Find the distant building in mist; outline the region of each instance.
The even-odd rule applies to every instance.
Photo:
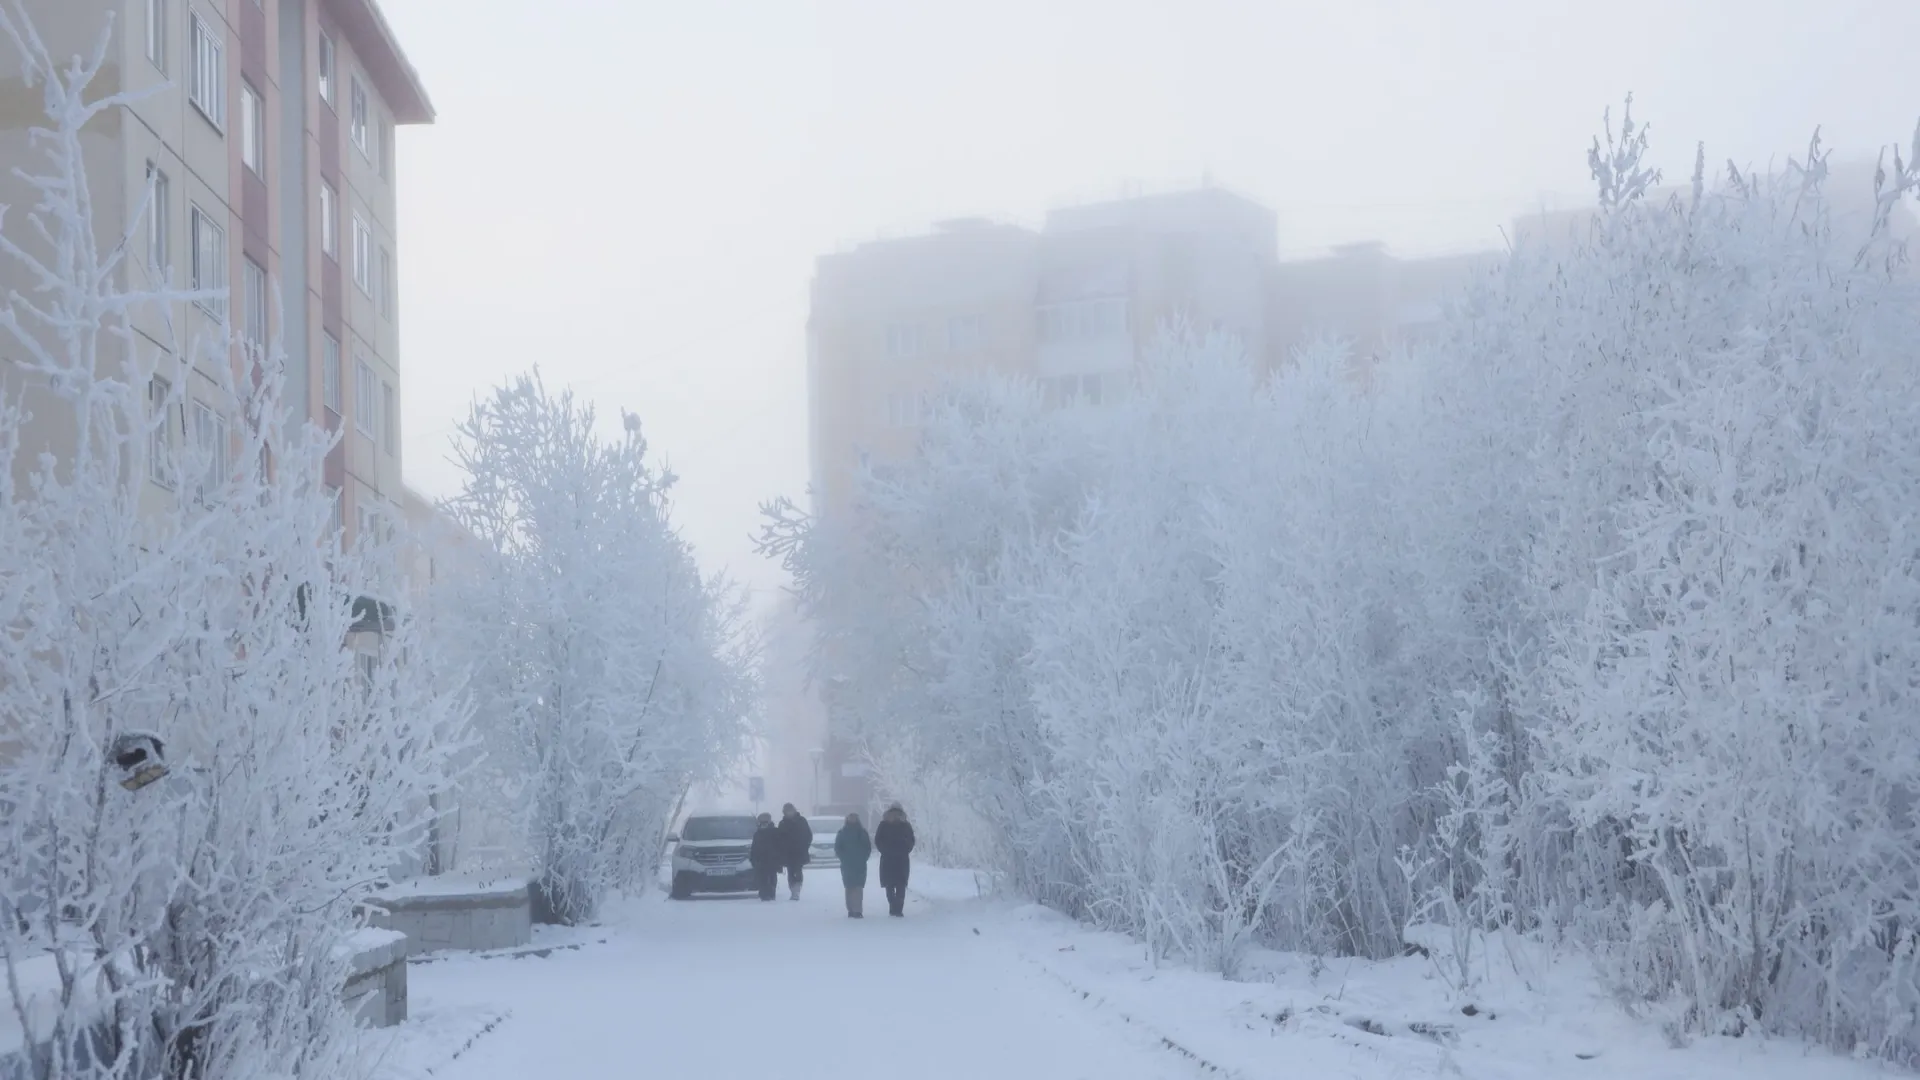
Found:
[[[913,452],[926,411],[926,401],[944,378],[961,372],[998,371],[1035,377],[1049,402],[1100,404],[1124,395],[1165,320],[1183,318],[1194,330],[1230,332],[1262,364],[1275,365],[1294,347],[1323,334],[1347,339],[1363,373],[1382,352],[1438,323],[1444,296],[1495,260],[1491,254],[1412,260],[1396,258],[1380,244],[1351,244],[1318,258],[1282,261],[1275,211],[1224,189],[1206,188],[1071,207],[1050,213],[1039,230],[971,218],[945,220],[923,235],[871,242],[817,260],[807,338],[811,484],[816,511],[848,504],[862,454],[895,459]],[[862,808],[876,796],[848,746],[827,738],[818,763],[821,805]],[[831,725],[824,713],[769,718],[820,740]]]
[[[1348,340],[1359,366],[1438,321],[1443,298],[1495,259],[1491,253],[1412,260],[1397,258],[1378,243],[1351,244],[1310,260],[1281,260],[1275,212],[1225,189],[1204,188],[1067,208],[1050,213],[1040,230],[976,219],[945,220],[923,235],[871,242],[817,260],[808,333],[811,476],[817,506],[844,503],[861,452],[888,458],[909,452],[916,443],[928,393],[954,373],[991,370],[1032,375],[1050,401],[1098,403],[1123,395],[1164,320],[1182,318],[1197,331],[1228,331],[1262,364],[1277,364],[1294,347],[1323,334]]]

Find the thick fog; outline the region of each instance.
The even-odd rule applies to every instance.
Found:
[[[705,563],[769,589],[779,573],[750,552],[758,499],[800,492],[807,480],[804,341],[814,257],[883,235],[919,232],[935,220],[976,214],[1035,226],[1052,207],[1199,184],[1205,177],[1275,210],[1281,258],[1316,254],[1330,245],[1377,239],[1402,256],[1496,248],[1516,214],[1592,203],[1585,153],[1605,111],[1632,92],[1658,164],[1682,180],[1702,139],[1710,157],[1760,165],[1801,151],[1816,125],[1839,154],[1864,153],[1911,135],[1920,8],[1894,0],[1559,3],[1529,2],[1149,3],[1132,0],[694,4],[389,0],[382,6],[434,97],[436,123],[404,131],[400,205],[410,482],[438,495],[457,481],[439,448],[461,402],[531,364],[603,405],[639,410],[655,447],[683,474],[678,515]]]

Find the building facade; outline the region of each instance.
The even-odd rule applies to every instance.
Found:
[[[186,480],[168,464],[177,446],[224,447],[225,422],[212,404],[274,342],[286,353],[288,423],[309,421],[343,435],[324,469],[345,542],[370,528],[399,528],[404,517],[396,238],[397,126],[432,122],[433,106],[374,0],[25,0],[24,8],[53,56],[90,55],[104,33],[107,52],[93,94],[130,93],[133,101],[98,118],[85,141],[97,240],[104,246],[126,237],[125,286],[223,291],[226,298],[189,305],[179,326],[170,311],[146,310],[134,327],[148,348],[164,353],[232,329],[231,373],[211,370],[201,358],[163,366],[148,389],[153,401],[176,399],[160,435],[147,449],[148,500],[175,499]],[[30,161],[27,131],[45,123],[39,90],[25,86],[10,47],[0,59],[0,160]],[[33,392],[0,352],[0,390],[31,400]],[[59,449],[62,431],[27,428],[23,450]],[[0,180],[0,203],[22,204],[24,189],[11,178]],[[14,267],[0,267],[0,284],[13,285]]]

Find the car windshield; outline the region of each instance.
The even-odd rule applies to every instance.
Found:
[[[742,815],[718,817],[696,817],[688,819],[681,831],[682,841],[751,840],[757,823],[753,817]]]
[[[832,839],[844,824],[844,819],[838,818],[808,818],[809,824],[817,841],[823,838]]]

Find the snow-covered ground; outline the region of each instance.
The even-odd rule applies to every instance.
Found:
[[[568,1080],[635,1075],[797,1080],[899,1073],[921,1080],[999,1078],[1351,1077],[1360,1080],[1431,1076],[1500,1080],[1621,1077],[1641,1080],[1862,1080],[1888,1073],[1780,1040],[1697,1040],[1682,1050],[1669,1046],[1655,1017],[1629,1018],[1580,964],[1522,952],[1513,963],[1499,953],[1470,1017],[1430,959],[1316,964],[1306,958],[1261,953],[1252,965],[1264,981],[1243,983],[1148,964],[1139,946],[1120,936],[1093,932],[1044,909],[976,896],[974,874],[921,868],[906,920],[887,919],[878,889],[870,890],[866,921],[844,919],[836,874],[815,874],[801,903],[716,898],[677,903],[653,897],[618,910],[607,929],[542,932],[533,945],[541,954],[417,963],[411,971],[412,1022],[374,1037],[379,1080],[518,1080],[533,1075]]]

